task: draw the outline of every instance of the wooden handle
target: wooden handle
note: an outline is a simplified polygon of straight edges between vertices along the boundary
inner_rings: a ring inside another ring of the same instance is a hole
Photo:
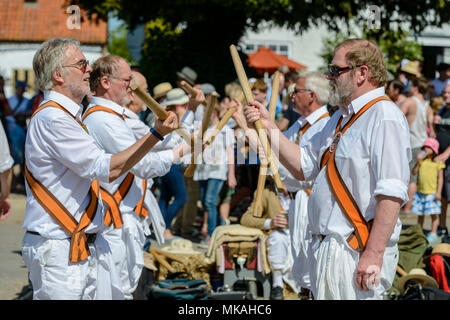
[[[258,217],[262,217],[262,197],[266,179],[267,171],[267,164],[261,163],[260,166],[258,180],[257,188],[255,198],[255,205],[253,213],[253,216]],[[274,120],[275,118],[275,114],[277,98],[278,91],[279,87],[280,74],[277,70],[274,75],[273,81],[270,101],[269,106],[269,114],[271,119]],[[269,147],[268,152],[268,159],[271,155],[271,150]]]
[[[180,83],[181,87],[190,94],[192,98],[195,98],[197,96],[197,92],[190,84],[183,80]]]
[[[201,136],[203,139],[203,136],[208,127],[212,114],[214,108],[218,97],[217,93],[213,92],[211,95],[209,102],[203,116],[201,131]],[[193,177],[195,169],[195,162],[200,152],[196,151],[194,147],[191,158],[191,162],[187,169],[185,170],[184,175],[184,176],[189,178]],[[203,147],[200,149],[203,150]]]
[[[158,118],[164,121],[168,116],[167,111],[163,107],[138,85],[132,82],[131,87],[132,91],[137,95]],[[193,144],[193,139],[190,134],[187,130],[180,126],[175,130],[186,142],[186,143],[192,146]]]
[[[169,270],[169,272],[174,273],[175,271],[175,270],[161,255],[154,250],[154,248],[150,247],[149,251],[155,258],[158,262]]]
[[[223,128],[228,121],[236,111],[237,109],[236,107],[232,107],[226,112],[215,129],[209,140],[208,140],[206,144],[208,145],[212,144],[214,140],[217,135]]]
[[[132,82],[131,87],[132,91],[144,102],[145,102],[149,109],[160,119],[164,121],[168,117],[168,113],[167,112],[163,107],[138,85]]]
[[[247,103],[254,101],[254,100],[248,81],[247,77],[238,53],[236,48],[234,45],[230,45],[230,51],[239,81],[243,90],[245,99],[246,99]],[[273,162],[268,156],[269,142],[264,128],[262,127],[261,120],[258,120],[253,123],[257,131],[264,151],[267,157],[272,174],[276,185],[279,191],[284,192],[285,190],[280,178],[276,167]]]
[[[402,276],[406,276],[407,274],[407,272],[401,268],[401,267],[397,265],[397,272]]]

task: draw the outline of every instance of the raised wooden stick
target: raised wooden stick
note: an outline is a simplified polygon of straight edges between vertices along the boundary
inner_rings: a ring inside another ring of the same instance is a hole
[[[274,162],[268,156],[268,151],[267,151],[270,147],[268,139],[265,130],[262,126],[260,118],[253,123],[256,129],[260,140],[270,168],[276,185],[280,192],[284,192],[285,190],[278,173],[278,170]],[[247,77],[238,53],[236,48],[234,45],[230,45],[230,50],[233,62],[242,88],[246,99],[248,103],[254,101],[254,100],[248,81]]]
[[[190,94],[192,98],[195,98],[197,96],[197,92],[190,84],[183,80],[180,83],[180,84],[182,87],[184,89]]]
[[[259,174],[257,188],[255,198],[255,204],[253,214],[253,216],[258,217],[262,217],[262,198],[263,192],[265,185],[267,170],[268,166],[267,163],[260,163]],[[272,87],[271,96],[269,104],[269,111],[270,117],[273,121],[275,119],[275,115],[277,98],[279,86],[280,75],[279,71],[275,71]],[[267,157],[269,158],[271,154],[271,150],[272,149],[268,148],[268,153]]]
[[[203,139],[204,134],[208,127],[214,107],[216,103],[218,97],[217,93],[213,92],[211,95],[208,105],[203,116],[201,131],[201,136],[199,136]],[[187,169],[185,170],[184,175],[186,177],[191,177],[194,175],[195,167],[195,162],[200,152],[196,151],[194,147],[194,150],[192,151],[191,162]],[[201,150],[203,149],[202,147]]]
[[[223,128],[228,121],[236,111],[238,109],[235,107],[233,107],[228,110],[227,111],[222,118],[217,126],[214,130],[211,136],[207,142],[206,141],[206,145],[209,145],[213,143],[215,138],[217,135]]]
[[[135,83],[132,82],[131,86],[130,86],[132,90],[147,106],[159,119],[163,120],[167,119],[168,115],[167,111],[155,100],[146,92],[139,86]],[[192,139],[190,133],[186,131],[187,130],[180,126],[175,131],[193,148],[193,137]]]

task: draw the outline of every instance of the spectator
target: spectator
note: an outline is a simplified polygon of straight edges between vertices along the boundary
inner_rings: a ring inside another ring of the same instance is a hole
[[[290,127],[301,115],[295,111],[294,104],[291,98],[290,87],[298,81],[299,75],[297,72],[288,72],[285,76],[285,85],[286,93],[285,98],[283,102],[286,103],[287,101],[287,110],[284,112],[283,117],[278,124],[279,130],[283,131]]]
[[[437,244],[439,240],[437,233],[439,222],[439,215],[441,212],[441,195],[443,183],[443,172],[446,165],[440,160],[436,160],[439,150],[439,144],[437,140],[433,138],[428,138],[423,145],[417,157],[417,163],[413,169],[413,173],[418,175],[418,184],[417,191],[413,197],[413,201],[412,212],[418,215],[418,223],[423,229],[424,217],[431,215],[432,223],[431,231],[427,237],[427,241],[432,245]]]
[[[405,101],[406,97],[402,92],[404,91],[405,87],[403,83],[399,80],[395,79],[395,80],[390,81],[387,86],[387,90],[386,92],[390,99],[400,107],[403,102]]]
[[[431,110],[422,96],[428,91],[428,84],[426,80],[414,78],[412,81],[410,92],[412,96],[406,99],[399,109],[405,114],[409,127],[411,148],[412,154],[412,159],[410,163],[410,173],[415,166],[417,161],[417,154],[428,136],[426,129],[428,121],[427,113],[430,114]],[[416,191],[417,175],[411,173],[408,191],[409,200],[403,208],[403,212],[408,215],[411,211],[412,199]]]
[[[440,63],[437,67],[437,72],[439,72],[439,77],[432,80],[432,84],[434,88],[433,96],[440,96],[442,93],[446,85],[450,83],[450,64],[446,63]]]
[[[0,221],[4,220],[8,217],[11,212],[10,201],[9,197],[11,185],[12,177],[12,170],[11,168],[14,162],[10,154],[8,143],[5,132],[2,125],[0,123]]]
[[[24,191],[24,178],[23,173],[24,155],[24,149],[27,125],[26,120],[31,114],[31,107],[28,100],[24,95],[27,84],[22,81],[16,81],[15,94],[8,99],[8,102],[14,114],[6,116],[8,136],[12,147],[12,153],[15,163],[20,165],[20,171],[17,177],[14,177],[13,188],[19,191]]]
[[[437,139],[439,143],[439,155],[435,158],[436,162],[440,160],[445,162],[446,166],[444,173],[444,177],[443,194],[441,202],[441,210],[440,221],[438,229],[438,235],[447,235],[448,231],[446,223],[448,200],[450,199],[450,83],[444,89],[442,94],[445,104],[445,106],[439,111],[439,115],[436,118],[436,127]]]

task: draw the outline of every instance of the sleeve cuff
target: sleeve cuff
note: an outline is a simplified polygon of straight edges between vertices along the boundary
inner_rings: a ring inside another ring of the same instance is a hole
[[[12,167],[14,162],[13,158],[9,155],[8,154],[8,159],[0,164],[0,173],[2,173],[6,171]]]
[[[271,221],[271,219],[266,219],[264,223],[264,226],[265,230],[269,230],[271,229],[270,225]]]
[[[374,192],[374,196],[383,195],[398,198],[403,201],[402,206],[407,203],[409,199],[408,194],[408,187],[403,181],[392,179],[386,179],[377,181],[376,187]]]
[[[100,168],[98,176],[96,177],[99,181],[109,183],[110,169],[110,163],[112,155],[113,154],[105,154],[105,158],[100,163]]]

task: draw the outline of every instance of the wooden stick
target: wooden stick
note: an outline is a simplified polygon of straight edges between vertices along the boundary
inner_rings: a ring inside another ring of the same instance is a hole
[[[238,53],[236,48],[234,45],[230,45],[230,50],[233,62],[242,88],[246,99],[247,103],[254,101],[254,100],[248,81],[247,77]],[[266,156],[268,156],[268,151],[267,151],[270,147],[268,139],[265,130],[262,126],[260,118],[253,123],[256,129]],[[268,157],[267,157],[270,169],[271,169],[274,180],[277,187],[280,192],[284,192],[285,190],[278,173],[278,170],[275,165],[273,161]]]
[[[253,214],[253,216],[258,217],[262,217],[262,197],[266,179],[268,165],[261,163],[260,165],[258,181],[256,193],[255,198],[255,204]],[[272,87],[271,96],[269,106],[269,114],[271,119],[274,120],[275,118],[276,105],[279,86],[280,75],[279,71],[275,71]],[[268,157],[269,159],[272,150],[268,147],[268,153],[269,153]]]
[[[157,253],[162,256],[164,256],[170,259],[178,262],[182,264],[186,263],[185,262],[182,258],[178,257],[171,253],[160,249],[155,247],[153,247],[153,250]]]
[[[208,127],[214,107],[216,103],[218,95],[214,91],[211,95],[208,105],[203,116],[201,131],[201,136],[203,139],[203,136]],[[193,176],[194,175],[195,167],[195,161],[197,158],[200,152],[196,152],[195,147],[194,149],[191,158],[191,162],[187,169],[185,170],[184,175],[184,176],[189,178]]]
[[[228,121],[236,111],[238,109],[235,107],[233,107],[228,110],[227,111],[222,118],[212,134],[210,138],[206,143],[206,145],[209,145],[213,143],[215,138],[217,135],[223,128]]]
[[[158,118],[164,121],[168,117],[168,113],[163,107],[138,85],[132,82],[131,87],[132,91],[137,95]],[[193,138],[190,133],[186,131],[187,130],[180,126],[175,131],[193,148]]]
[[[161,255],[154,250],[151,246],[149,250],[152,255],[153,253],[153,255],[158,262],[169,270],[169,272],[174,273],[175,271],[175,270]]]
[[[190,94],[192,98],[195,98],[197,96],[197,92],[190,84],[183,80],[180,83],[180,84],[185,91],[186,91]]]

